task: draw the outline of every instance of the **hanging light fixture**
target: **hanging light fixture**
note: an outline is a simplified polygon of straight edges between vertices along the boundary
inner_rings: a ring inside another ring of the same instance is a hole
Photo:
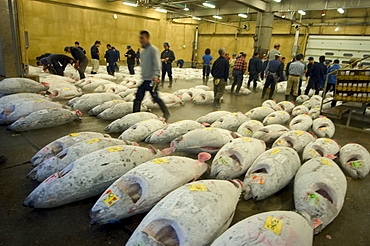
[[[285,13],[282,13],[281,17],[284,18],[286,18]]]
[[[327,13],[323,10],[322,12],[322,16],[325,16],[326,14]]]
[[[123,2],[123,4],[129,6],[133,7],[137,7],[137,4],[136,3],[128,2],[124,1],[126,2]]]
[[[185,11],[189,11],[189,9],[185,3],[185,6],[183,10]]]
[[[339,27],[336,27],[335,30],[336,32],[339,31]]]
[[[167,10],[165,9],[159,8],[155,8],[155,12],[156,11],[163,13],[167,13]]]
[[[220,19],[222,19],[222,17],[218,15],[213,15],[213,18]]]
[[[217,7],[213,4],[208,2],[203,2],[202,5],[209,8],[215,8]]]
[[[343,14],[345,12],[343,8],[338,8],[337,11],[341,14]]]
[[[195,17],[191,17],[193,18],[191,19],[200,20],[202,19],[198,17],[193,16]]]
[[[302,10],[298,10],[298,13],[302,15],[306,15],[306,12]]]
[[[245,14],[240,13],[239,15],[238,13],[238,16],[243,18],[247,18],[248,16],[249,15]]]

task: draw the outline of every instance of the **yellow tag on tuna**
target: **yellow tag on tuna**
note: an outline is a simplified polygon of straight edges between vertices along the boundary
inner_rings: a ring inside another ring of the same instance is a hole
[[[113,152],[120,151],[123,149],[120,147],[109,147],[111,148],[107,148],[108,153],[109,152]]]
[[[304,134],[303,133],[303,131],[295,131],[295,134],[300,135]]]
[[[321,163],[325,165],[332,166],[332,164],[329,160],[325,159],[321,159]]]
[[[71,88],[63,88],[63,90],[71,90]]]
[[[251,142],[251,139],[246,137],[243,137],[245,138],[241,138],[245,141]]]
[[[280,235],[282,229],[283,221],[273,217],[272,216],[268,216],[264,225],[264,229],[265,228],[274,232],[279,235]]]
[[[151,161],[156,164],[168,163],[168,160],[164,158],[159,158]]]
[[[330,139],[324,138],[324,141],[328,143],[332,143],[332,140]]]
[[[104,195],[105,199],[104,197],[102,200],[105,204],[107,204],[108,207],[112,206],[113,204],[119,200],[119,198],[114,194],[112,190],[108,190]]]
[[[69,136],[73,137],[81,135],[81,133],[70,133]]]
[[[194,191],[208,191],[207,186],[206,188],[205,184],[191,184],[193,185],[188,185],[189,190]]]
[[[85,141],[86,143],[90,144],[101,141],[100,139],[93,139]]]
[[[280,149],[272,149],[270,152],[275,154],[280,152],[282,150]]]
[[[34,100],[34,102],[43,102],[43,100]]]

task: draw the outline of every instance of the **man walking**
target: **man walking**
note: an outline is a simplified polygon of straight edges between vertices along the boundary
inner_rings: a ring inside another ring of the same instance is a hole
[[[305,68],[304,64],[300,62],[302,58],[300,55],[297,55],[294,62],[291,63],[289,67],[289,77],[287,82],[287,86],[285,94],[285,100],[289,102],[289,96],[291,92],[293,88],[293,101],[295,101],[295,100],[298,95],[298,91],[300,78],[304,72]]]
[[[149,91],[153,99],[160,107],[163,113],[163,116],[167,122],[169,120],[170,114],[166,106],[163,102],[158,95],[158,86],[161,67],[160,60],[159,51],[156,47],[150,44],[150,36],[149,32],[145,31],[140,31],[140,43],[144,49],[141,54],[142,78],[143,82],[139,87],[137,91],[136,96],[133,107],[133,112],[140,112],[141,104],[144,97],[146,91]]]
[[[126,51],[125,57],[127,57],[127,62],[128,68],[130,75],[134,75],[135,73],[134,69],[135,65],[136,52],[135,54],[135,52],[129,44],[126,48],[127,48],[127,53]]]
[[[280,55],[276,54],[274,60],[270,60],[266,68],[265,72],[266,80],[262,93],[262,98],[264,97],[268,87],[270,87],[269,99],[272,99],[273,93],[274,93],[276,84],[280,77],[283,73],[283,65],[280,61]]]
[[[101,44],[101,42],[99,41],[95,41],[95,43],[91,48],[91,55],[92,59],[91,61],[92,67],[91,74],[96,74],[98,72],[99,68],[99,59],[100,61],[99,52],[99,48]]]
[[[234,80],[231,89],[231,93],[234,93],[235,86],[237,86],[236,88],[235,95],[239,95],[239,92],[242,85],[243,79],[243,75],[245,74],[247,67],[246,60],[245,62],[246,54],[243,53],[239,59],[235,61],[233,68]]]
[[[250,84],[253,79],[253,92],[256,92],[257,81],[262,69],[262,63],[260,59],[259,58],[259,54],[258,52],[254,52],[254,54],[252,58],[250,59],[248,69],[249,75],[248,84],[248,88],[250,88]]]
[[[274,49],[270,50],[270,52],[268,54],[268,60],[274,60],[276,55],[278,55],[276,54],[280,55],[280,50],[279,52],[280,46],[280,45],[281,44],[277,43],[275,44],[274,45]]]
[[[211,54],[211,51],[208,47],[205,51],[205,53],[202,57],[203,63],[203,84],[206,85],[207,85],[211,68],[210,68],[213,57],[209,54]]]
[[[81,49],[80,49],[76,47],[68,46],[64,48],[64,51],[71,54],[75,60],[75,67],[79,73],[80,77],[80,79],[84,79],[85,78],[85,74],[84,73],[88,64],[88,60],[87,58]]]
[[[225,57],[225,48],[221,47],[218,51],[218,52],[220,56],[214,63],[211,70],[211,73],[214,79],[214,107],[220,108],[220,100],[224,93],[225,88],[229,74],[229,62]]]
[[[82,50],[85,55],[86,55],[86,50],[85,52],[84,48],[81,47],[79,42],[77,40],[75,43],[75,47],[76,47]]]
[[[111,45],[109,44],[106,45],[107,49],[107,50],[104,57],[106,60],[107,66],[107,70],[108,74],[114,76],[115,70],[115,64],[117,60],[116,58],[116,54],[114,50],[113,50]]]
[[[175,56],[173,51],[169,49],[170,47],[168,43],[166,41],[163,45],[165,50],[161,53],[162,69],[162,75],[161,84],[163,87],[164,83],[166,74],[167,72],[169,79],[169,86],[167,87],[171,88],[172,86],[173,79],[172,76],[172,63],[175,59]]]
[[[309,74],[309,80],[305,91],[305,95],[308,95],[310,90],[311,89],[315,89],[315,95],[318,95],[320,90],[321,84],[321,83],[323,80],[325,73],[326,75],[327,68],[325,64],[324,65],[325,60],[325,56],[320,56],[319,59],[319,63],[317,63],[313,64],[311,70]]]

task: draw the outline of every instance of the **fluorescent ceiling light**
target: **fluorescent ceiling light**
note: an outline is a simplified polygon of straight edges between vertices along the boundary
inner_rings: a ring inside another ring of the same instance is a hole
[[[282,1],[280,0],[273,0],[276,2],[280,3]]]
[[[165,9],[159,8],[154,9],[159,12],[166,13],[167,13],[167,10]]]
[[[298,10],[298,13],[302,15],[306,15],[306,12],[302,10]]]
[[[339,31],[339,27],[336,27],[335,31]]]
[[[210,8],[215,8],[216,6],[215,5],[210,3],[205,2],[201,4],[204,6]]]
[[[222,19],[222,17],[218,15],[213,15],[213,18],[220,19]]]
[[[341,14],[343,14],[345,12],[343,8],[338,8],[337,11]]]
[[[191,17],[196,20],[201,20],[201,18],[197,17],[193,16],[195,17]]]
[[[238,13],[238,16],[243,18],[247,18],[248,16],[249,15],[245,14],[240,13],[239,15]]]
[[[128,6],[137,7],[137,4],[136,3],[128,2],[123,2],[123,4]]]
[[[189,8],[186,7],[182,10],[186,11],[189,11]]]

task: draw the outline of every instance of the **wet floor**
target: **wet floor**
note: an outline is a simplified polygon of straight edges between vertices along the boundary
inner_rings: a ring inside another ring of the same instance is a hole
[[[0,166],[0,217],[2,221],[0,225],[0,245],[124,245],[145,214],[135,216],[121,221],[121,224],[98,226],[90,226],[88,213],[98,197],[88,199],[52,209],[34,209],[23,207],[22,203],[25,198],[39,183],[25,178],[26,174],[32,169],[29,159],[41,148],[52,141],[71,132],[88,131],[103,132],[104,127],[111,122],[98,119],[85,114],[81,120],[59,127],[20,133],[7,132],[4,126],[0,126],[0,155],[6,155],[9,160]],[[344,207],[337,218],[318,235],[314,236],[314,245],[369,245],[370,237],[367,225],[370,221],[370,197],[367,193],[370,189],[370,176],[362,180],[354,180],[347,177],[348,187]],[[256,202],[251,200],[247,201],[241,200],[238,205],[232,225],[233,224],[253,214],[274,210],[294,210],[293,193],[292,183],[277,194],[262,201]],[[359,112],[354,114],[350,129],[344,126],[347,114],[340,120],[335,120],[337,129],[334,138],[342,145],[349,142],[356,142],[370,149],[370,134],[361,128],[370,126],[370,116],[363,115]],[[246,96],[232,96],[226,93],[222,105],[222,109],[235,112],[239,111],[244,113],[254,107],[260,106],[263,101],[260,97],[260,93],[256,93]],[[189,102],[183,106],[170,109],[171,115],[170,122],[186,119],[195,119],[214,110],[211,105],[194,105]],[[173,92],[178,89],[189,88],[202,82],[200,81],[176,81],[172,89],[163,88],[163,92]],[[275,97],[278,101],[283,100],[283,95],[279,94]],[[158,145],[157,148],[169,147],[167,145]],[[114,138],[120,134],[112,134]],[[160,113],[157,109],[154,113]]]

